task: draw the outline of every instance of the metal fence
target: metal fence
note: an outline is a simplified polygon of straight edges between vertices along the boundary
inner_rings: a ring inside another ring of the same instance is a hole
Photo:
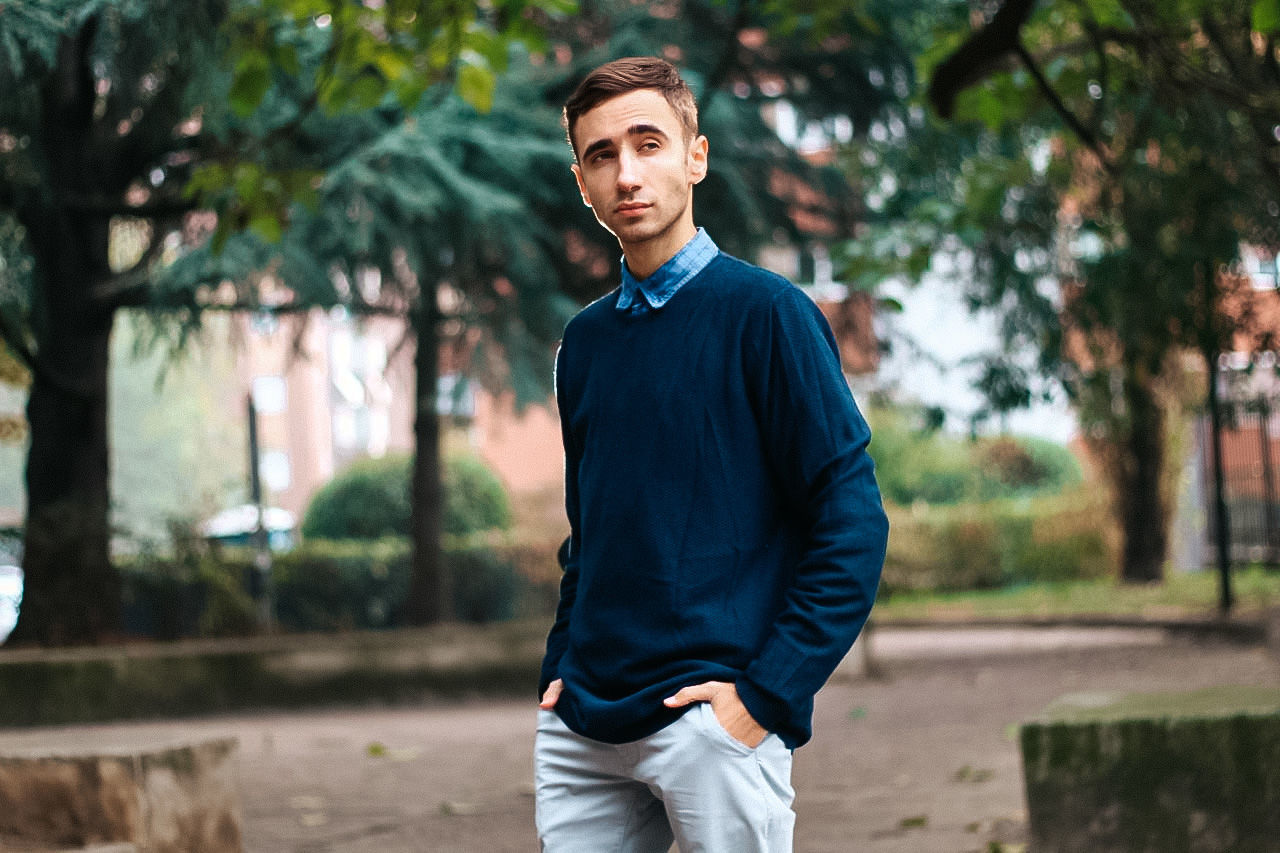
[[[1223,490],[1227,513],[1231,558],[1233,562],[1255,562],[1280,566],[1280,398],[1266,394],[1243,399],[1237,395],[1224,401],[1221,431],[1223,465]],[[1207,519],[1206,531],[1209,554],[1216,550],[1216,513],[1212,494],[1214,473],[1209,419],[1207,415],[1198,422],[1197,436]]]

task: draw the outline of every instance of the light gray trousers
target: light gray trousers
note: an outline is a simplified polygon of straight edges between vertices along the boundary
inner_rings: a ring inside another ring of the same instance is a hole
[[[571,732],[553,711],[540,711],[535,746],[536,821],[541,848],[546,853],[666,853],[674,839],[681,853],[791,853],[795,815],[791,807],[795,795],[790,781],[792,752],[772,733],[755,750],[735,740],[722,728],[708,703],[698,703],[674,723],[647,738],[620,745],[597,742]]]

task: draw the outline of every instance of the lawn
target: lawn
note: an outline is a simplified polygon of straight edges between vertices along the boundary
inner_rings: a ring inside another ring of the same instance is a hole
[[[1218,615],[1220,578],[1215,570],[1190,573],[1169,573],[1164,582],[1156,584],[1127,584],[1111,579],[1023,585],[1000,589],[942,593],[902,592],[881,598],[875,605],[875,617],[882,622],[901,620],[965,620],[1037,618],[1121,618],[1172,619],[1212,617]],[[1268,570],[1256,566],[1232,571],[1232,585],[1236,600],[1231,616],[1244,619],[1258,618],[1268,607],[1280,606],[1280,570]]]

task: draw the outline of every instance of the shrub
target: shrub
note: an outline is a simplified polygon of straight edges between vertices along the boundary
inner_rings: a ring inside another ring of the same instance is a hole
[[[1098,520],[1109,518],[1104,496],[1081,488],[1048,498],[1006,500],[947,507],[928,507],[919,504],[909,509],[890,507],[891,529],[882,587],[886,594],[899,590],[942,591],[988,588],[1036,582],[1094,578],[1110,575],[1115,564],[1115,536],[1110,524]]]
[[[464,455],[450,455],[446,459],[442,476],[445,504],[442,525],[445,534],[464,536],[477,532],[498,529],[508,529],[512,523],[512,512],[510,502],[500,480],[478,457]]]
[[[193,553],[180,550],[175,556],[163,556],[150,552],[116,560],[121,579],[121,623],[127,634],[167,640],[191,636],[232,636],[253,633],[257,624],[257,608],[251,593],[253,566],[247,552],[242,559],[217,556],[207,551]]]
[[[928,425],[914,425],[909,409],[874,408],[867,413],[874,429],[870,452],[876,462],[879,483],[886,501],[904,506],[919,503],[951,505],[975,501],[984,502],[1002,498],[1055,494],[1082,481],[1081,465],[1067,448],[1043,439],[1008,436],[969,438],[939,432]]]
[[[313,540],[290,552],[276,556],[273,567],[276,616],[281,628],[294,631],[347,630],[394,627],[403,624],[402,614],[411,579],[411,554],[408,541],[400,537],[389,537],[373,541],[354,541]]]
[[[305,538],[373,540],[391,536],[408,536],[410,532],[411,502],[411,458],[403,455],[355,461],[316,493],[306,511],[301,528]],[[512,517],[509,500],[498,478],[480,459],[456,453],[445,457],[441,474],[444,501],[441,524],[445,534],[463,536],[479,531],[509,528]]]
[[[389,456],[381,458],[357,460],[318,490],[312,498],[304,515],[301,530],[305,538],[372,540],[394,535],[407,536],[410,528],[411,500],[409,487],[410,459],[403,456]]]
[[[372,541],[311,540],[294,551],[274,555],[272,575],[278,627],[287,631],[341,631],[404,627],[404,611],[412,573],[410,543],[401,536]],[[258,575],[249,549],[225,548],[193,556],[150,553],[121,561],[124,627],[127,634],[165,639],[195,636],[247,635],[257,632]],[[443,554],[453,593],[452,618],[480,624],[533,614],[547,619],[554,612],[559,576],[554,543],[528,544],[482,536],[451,542]]]

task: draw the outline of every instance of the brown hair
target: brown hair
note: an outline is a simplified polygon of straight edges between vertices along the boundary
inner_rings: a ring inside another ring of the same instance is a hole
[[[647,89],[657,91],[667,100],[683,126],[686,143],[698,135],[697,105],[691,91],[674,66],[664,60],[654,57],[629,57],[612,61],[596,68],[581,82],[567,101],[563,109],[562,122],[576,161],[577,152],[573,126],[582,115],[607,100],[633,91]]]

